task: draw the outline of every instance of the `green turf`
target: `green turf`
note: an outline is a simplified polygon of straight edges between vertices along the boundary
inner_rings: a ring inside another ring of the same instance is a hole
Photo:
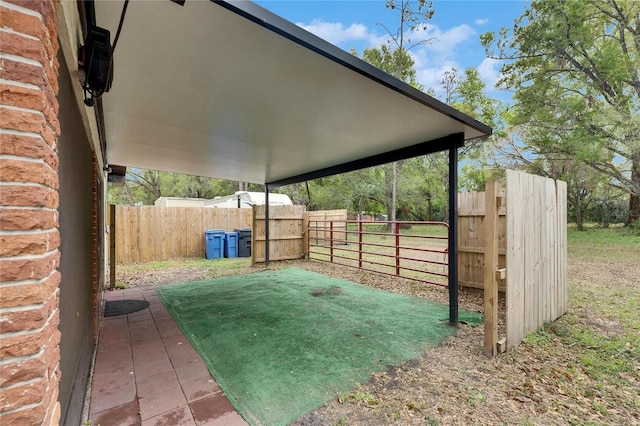
[[[168,286],[157,289],[160,298],[197,351],[201,354],[212,374],[232,403],[250,424],[257,425],[284,425],[369,378],[370,374],[407,361],[420,355],[426,347],[435,346],[456,331],[447,324],[448,307],[418,298],[380,290],[296,268],[291,268]],[[468,321],[482,322],[481,315],[462,310],[460,315]]]

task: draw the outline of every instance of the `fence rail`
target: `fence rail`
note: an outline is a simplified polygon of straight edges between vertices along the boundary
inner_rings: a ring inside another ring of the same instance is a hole
[[[448,224],[439,222],[380,222],[337,220],[309,220],[308,259],[337,264],[377,273],[405,278],[429,284],[447,286],[448,244]],[[386,229],[396,229],[391,235]],[[319,229],[323,230],[321,235],[316,231]]]
[[[458,281],[460,286],[484,289],[484,252],[486,237],[485,202],[485,192],[477,192],[473,193],[458,193]],[[506,268],[506,202],[503,189],[496,194],[501,198],[502,202],[498,210],[498,268]],[[499,291],[505,292],[507,283],[503,280],[499,285]]]

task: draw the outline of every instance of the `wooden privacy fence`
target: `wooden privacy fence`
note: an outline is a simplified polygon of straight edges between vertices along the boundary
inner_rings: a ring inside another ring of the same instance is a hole
[[[545,323],[555,320],[567,312],[567,186],[565,182],[508,170],[506,195],[507,201],[507,266],[506,273],[507,287],[506,296],[507,318],[507,348],[515,346],[529,333],[535,331]]]
[[[308,239],[316,241],[316,244],[329,241],[332,235],[335,243],[338,244],[347,242],[347,210],[326,210],[324,211],[312,211],[306,213],[305,223],[305,227],[308,231]],[[332,221],[332,227],[324,225],[323,221]]]
[[[477,192],[473,193],[458,193],[458,281],[460,286],[484,289],[484,252],[486,235],[485,222],[485,192]],[[506,262],[506,209],[504,191],[499,191],[498,195],[503,198],[499,207],[498,232],[498,251],[499,255],[498,268],[505,268]],[[504,292],[506,288],[505,283],[500,282],[500,291]]]
[[[459,270],[460,284],[484,288],[485,302],[485,352],[492,356],[499,350],[510,348],[520,343],[527,334],[564,314],[567,309],[566,183],[524,173],[507,170],[506,190],[500,190],[496,183],[488,183],[485,192],[472,194],[461,194],[459,198]],[[497,326],[498,318],[498,290],[506,291],[506,338],[499,339]]]
[[[115,244],[115,253],[116,263],[130,263],[166,260],[174,258],[205,257],[205,248],[204,231],[211,229],[223,229],[227,231],[232,231],[237,228],[250,227],[252,223],[252,209],[232,209],[193,207],[124,206],[118,205],[110,207],[110,220],[115,219],[115,225],[111,237],[111,242]],[[114,230],[117,238],[112,238]]]
[[[309,220],[333,220],[345,222],[347,217],[347,210],[334,210],[306,212],[305,206],[271,206],[269,210],[269,220],[270,224],[269,233],[270,247],[269,260],[286,260],[304,258],[307,253],[307,237],[318,238],[322,235],[329,234],[329,230],[317,229],[309,230]],[[265,209],[263,205],[253,207],[252,244],[252,264],[265,262]],[[346,241],[346,224],[341,231],[334,232],[334,237]]]
[[[269,211],[269,260],[282,260],[297,259],[303,257],[305,252],[304,235],[304,220],[305,206],[291,205],[293,206],[270,206]],[[265,250],[266,246],[265,229],[265,205],[253,205],[252,239],[252,264],[265,262]]]

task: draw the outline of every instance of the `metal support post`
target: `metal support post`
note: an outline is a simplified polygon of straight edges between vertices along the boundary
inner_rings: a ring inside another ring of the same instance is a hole
[[[458,166],[458,148],[464,145],[464,133],[453,135],[449,152],[449,250],[448,274],[449,294],[450,325],[457,326],[458,322],[458,242],[457,206],[458,178],[458,174],[457,170]]]

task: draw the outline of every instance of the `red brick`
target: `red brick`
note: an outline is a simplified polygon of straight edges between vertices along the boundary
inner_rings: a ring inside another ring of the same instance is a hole
[[[44,22],[44,26],[38,17],[24,14],[19,11],[14,11],[7,8],[0,11],[0,16],[5,13],[7,16],[3,20],[2,24],[7,26],[18,32],[32,35],[40,39],[47,49],[47,57],[56,58],[56,53],[59,47],[57,36],[58,29],[57,22],[57,1],[31,0],[11,0],[10,2],[20,6],[40,13]]]
[[[43,162],[19,160],[17,159],[0,159],[0,180],[4,182],[13,182],[36,183],[41,184],[54,189],[58,189],[58,177],[57,172]]]
[[[59,265],[60,253],[55,249],[60,243],[57,208],[59,203],[57,170],[59,163],[57,148],[60,125],[58,118],[58,43],[57,12],[58,2],[54,0],[6,0],[11,3],[39,12],[41,18],[7,6],[6,2],[0,5],[0,27],[11,29],[19,34],[4,31],[0,35],[0,51],[6,54],[29,59],[25,62],[4,57],[0,59],[3,80],[34,85],[42,90],[19,87],[10,83],[0,85],[0,104],[21,109],[3,108],[0,114],[0,126],[5,129],[34,133],[40,136],[0,134],[0,154],[42,159],[45,163],[11,159],[0,162],[0,181],[31,183],[36,185],[3,185],[0,194],[0,205],[29,208],[4,208],[0,210],[0,229],[17,231],[34,229],[53,230],[42,234],[18,233],[0,236],[0,256],[44,253],[41,259],[0,259],[0,280],[5,282],[32,279],[42,279],[36,284],[8,285],[0,286],[0,308],[34,305],[40,306],[19,312],[9,309],[2,312],[0,324],[0,358],[5,360],[0,368],[0,424],[58,424],[60,417],[60,405],[58,401],[60,374],[59,292],[60,274],[55,268]],[[26,330],[35,330],[25,333],[5,334]],[[6,361],[13,358],[21,359],[15,363]],[[33,36],[41,41],[34,40],[21,34]],[[25,112],[22,108],[39,112]],[[32,354],[37,354],[36,358],[27,358]]]
[[[31,356],[40,353],[41,349],[58,345],[60,338],[60,333],[57,328],[59,324],[59,317],[57,309],[50,317],[45,327],[41,330],[30,333],[11,336],[3,336],[0,340],[0,359]],[[59,362],[55,352],[45,352],[45,362],[49,368],[53,368]]]
[[[57,40],[53,40],[56,42],[52,44],[50,43],[44,45],[47,50],[50,56],[53,52],[53,57],[50,63],[45,64],[45,73],[48,77],[48,81],[54,93],[58,93],[59,89],[58,84],[59,66],[59,62],[57,57],[55,54],[57,52],[58,48]]]
[[[0,315],[0,333],[8,333],[29,330],[34,330],[43,327],[45,323],[55,308],[58,301],[56,297],[50,297],[48,301],[43,305],[24,311],[7,312]]]
[[[41,40],[46,40],[48,37],[48,32],[41,21],[38,17],[26,14],[20,11],[14,10],[4,7],[0,7],[0,26],[10,28],[16,32],[33,36]],[[11,2],[15,4],[19,2]],[[33,2],[37,4],[41,2]]]
[[[59,162],[57,152],[40,137],[24,135],[8,134],[4,133],[0,135],[0,154],[20,156],[37,159],[41,159],[53,168],[57,170]]]
[[[0,83],[0,104],[32,109],[42,111],[45,107],[46,97],[44,92],[40,90],[14,85],[12,84]]]
[[[55,387],[54,391],[50,397],[50,404],[46,411],[47,413],[44,420],[42,424],[52,426],[59,426],[60,422],[61,410],[61,406],[58,400],[58,391]]]
[[[3,71],[3,79],[18,82],[31,84],[39,87],[43,87],[47,85],[48,81],[45,69],[41,66],[26,63],[4,58],[0,59],[0,67]]]
[[[42,380],[34,381],[18,385],[8,388],[0,388],[0,410],[7,411],[17,408],[24,405],[37,404],[42,402],[46,387],[46,383]]]
[[[57,250],[41,257],[26,259],[0,259],[0,281],[7,282],[33,279],[38,280],[49,276],[53,270],[59,266],[60,254]],[[1,293],[4,288],[0,288]]]
[[[25,108],[34,109],[43,112],[47,122],[51,124],[55,130],[55,133],[59,134],[59,121],[57,116],[59,109],[59,103],[52,88],[49,85],[40,90],[33,88],[25,87],[9,83],[0,84],[0,103],[2,104]]]
[[[59,310],[54,313],[56,318],[55,326],[49,328],[49,342],[48,342],[44,352],[44,360],[48,368],[48,374],[45,376],[52,380],[56,378],[56,381],[60,379],[61,375],[58,365],[60,360],[60,350],[59,343],[61,338],[61,334],[57,327],[59,320]]]
[[[34,332],[29,334],[23,334],[16,336],[3,336],[0,342],[0,358],[8,358],[32,355],[38,353],[45,342],[46,336],[44,336],[42,332]]]
[[[46,56],[46,51],[41,41],[26,37],[23,35],[4,31],[0,33],[0,41],[3,53],[10,54],[34,60],[44,65],[47,61]]]
[[[37,283],[30,284],[6,285],[0,288],[0,308],[4,308],[43,304],[51,297],[51,295],[60,284],[61,276],[60,271],[54,271],[48,278]]]
[[[38,208],[32,209],[27,208],[23,209],[0,209],[0,230],[8,231],[23,230],[47,230],[57,227],[59,223],[58,218],[58,212],[54,210],[49,210]]]
[[[4,257],[25,255],[27,254],[36,255],[43,254],[59,247],[60,241],[59,231],[55,230],[44,233],[16,234],[10,234],[0,235],[0,256]]]
[[[37,406],[14,411],[9,413],[0,413],[0,424],[5,425],[40,425],[46,413],[46,407],[42,404],[35,405]]]
[[[47,122],[43,127],[42,135],[46,143],[53,147],[57,146],[58,138],[57,139],[58,133],[56,133],[60,127]]]
[[[43,116],[39,113],[19,110],[6,108],[2,108],[2,111],[0,115],[0,127],[7,129],[40,134],[45,130],[46,122]]]
[[[45,359],[45,351],[36,356],[27,359],[21,358],[5,360],[4,364],[0,365],[0,387],[3,387],[22,382],[44,377],[46,377],[48,366]]]
[[[14,185],[3,185],[0,191],[0,205],[5,206],[28,207],[35,207],[58,208],[59,200],[58,192],[54,189],[43,186],[29,185],[30,186]]]

